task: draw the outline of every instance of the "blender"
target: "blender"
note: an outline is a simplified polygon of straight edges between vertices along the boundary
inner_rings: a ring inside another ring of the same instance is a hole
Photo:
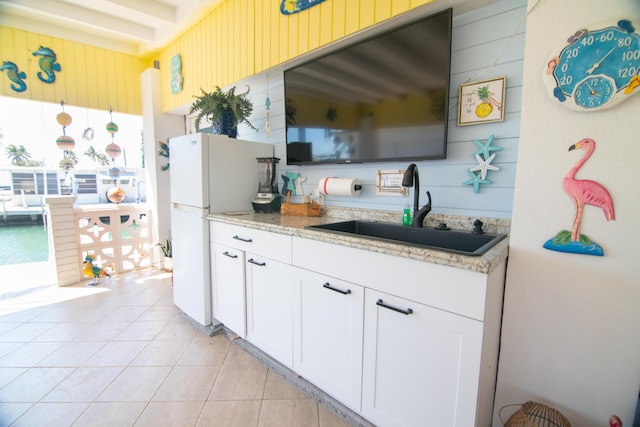
[[[273,213],[280,212],[281,202],[281,196],[278,191],[277,175],[276,171],[279,158],[271,157],[261,157],[257,158],[258,164],[258,192],[252,201],[254,211],[260,213]]]

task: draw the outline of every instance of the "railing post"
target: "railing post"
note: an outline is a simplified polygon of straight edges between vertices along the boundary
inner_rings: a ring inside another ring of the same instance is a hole
[[[72,196],[48,196],[45,198],[48,226],[48,234],[51,258],[55,268],[56,280],[57,286],[64,286],[78,283],[83,279],[82,266],[78,264],[79,255],[79,251],[77,239],[77,227],[73,207],[76,199]]]

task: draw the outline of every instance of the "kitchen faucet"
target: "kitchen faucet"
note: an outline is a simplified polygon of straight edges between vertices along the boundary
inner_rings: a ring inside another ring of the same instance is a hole
[[[420,191],[418,167],[414,164],[410,164],[404,174],[402,182],[402,186],[407,187],[414,187],[414,199],[413,214],[412,227],[423,227],[424,219],[431,210],[431,198],[429,190],[426,193],[429,201],[423,207],[419,209],[419,195]]]

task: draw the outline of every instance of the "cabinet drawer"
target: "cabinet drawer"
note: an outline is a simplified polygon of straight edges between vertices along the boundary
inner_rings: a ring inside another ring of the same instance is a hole
[[[487,275],[480,273],[354,248],[302,238],[293,237],[293,262],[295,266],[317,271],[376,290],[403,297],[427,305],[480,320],[484,320],[487,285]]]
[[[291,265],[291,236],[234,225],[212,221],[210,225],[210,235],[211,241],[232,247],[286,263]]]

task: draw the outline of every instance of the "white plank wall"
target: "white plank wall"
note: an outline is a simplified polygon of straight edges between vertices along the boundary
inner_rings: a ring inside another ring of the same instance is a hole
[[[453,25],[451,84],[447,159],[416,162],[419,168],[421,188],[421,204],[426,200],[425,191],[430,191],[433,201],[433,212],[443,214],[511,218],[520,126],[520,109],[524,51],[526,0],[503,0],[475,10],[454,16]],[[304,185],[305,192],[310,193],[321,177],[330,176],[360,179],[364,187],[359,198],[327,197],[325,203],[332,206],[401,211],[405,204],[412,202],[412,191],[409,197],[377,196],[375,189],[377,170],[405,169],[409,163],[390,162],[349,165],[287,166],[285,148],[283,66],[238,82],[236,91],[243,91],[245,83],[251,87],[250,95],[254,103],[254,113],[250,120],[260,131],[254,131],[241,125],[238,138],[275,144],[276,156],[281,158],[280,175],[287,170],[309,177]],[[481,81],[503,76],[507,78],[504,122],[458,127],[457,122],[459,85],[465,82]],[[493,163],[500,171],[490,171],[488,178],[494,183],[481,186],[479,193],[474,193],[473,186],[461,184],[468,179],[467,169],[477,164],[473,154],[477,148],[474,139],[486,140],[492,133],[495,137],[493,145],[504,148],[497,155]],[[270,113],[271,135],[267,138],[265,130],[267,90],[271,102]]]

